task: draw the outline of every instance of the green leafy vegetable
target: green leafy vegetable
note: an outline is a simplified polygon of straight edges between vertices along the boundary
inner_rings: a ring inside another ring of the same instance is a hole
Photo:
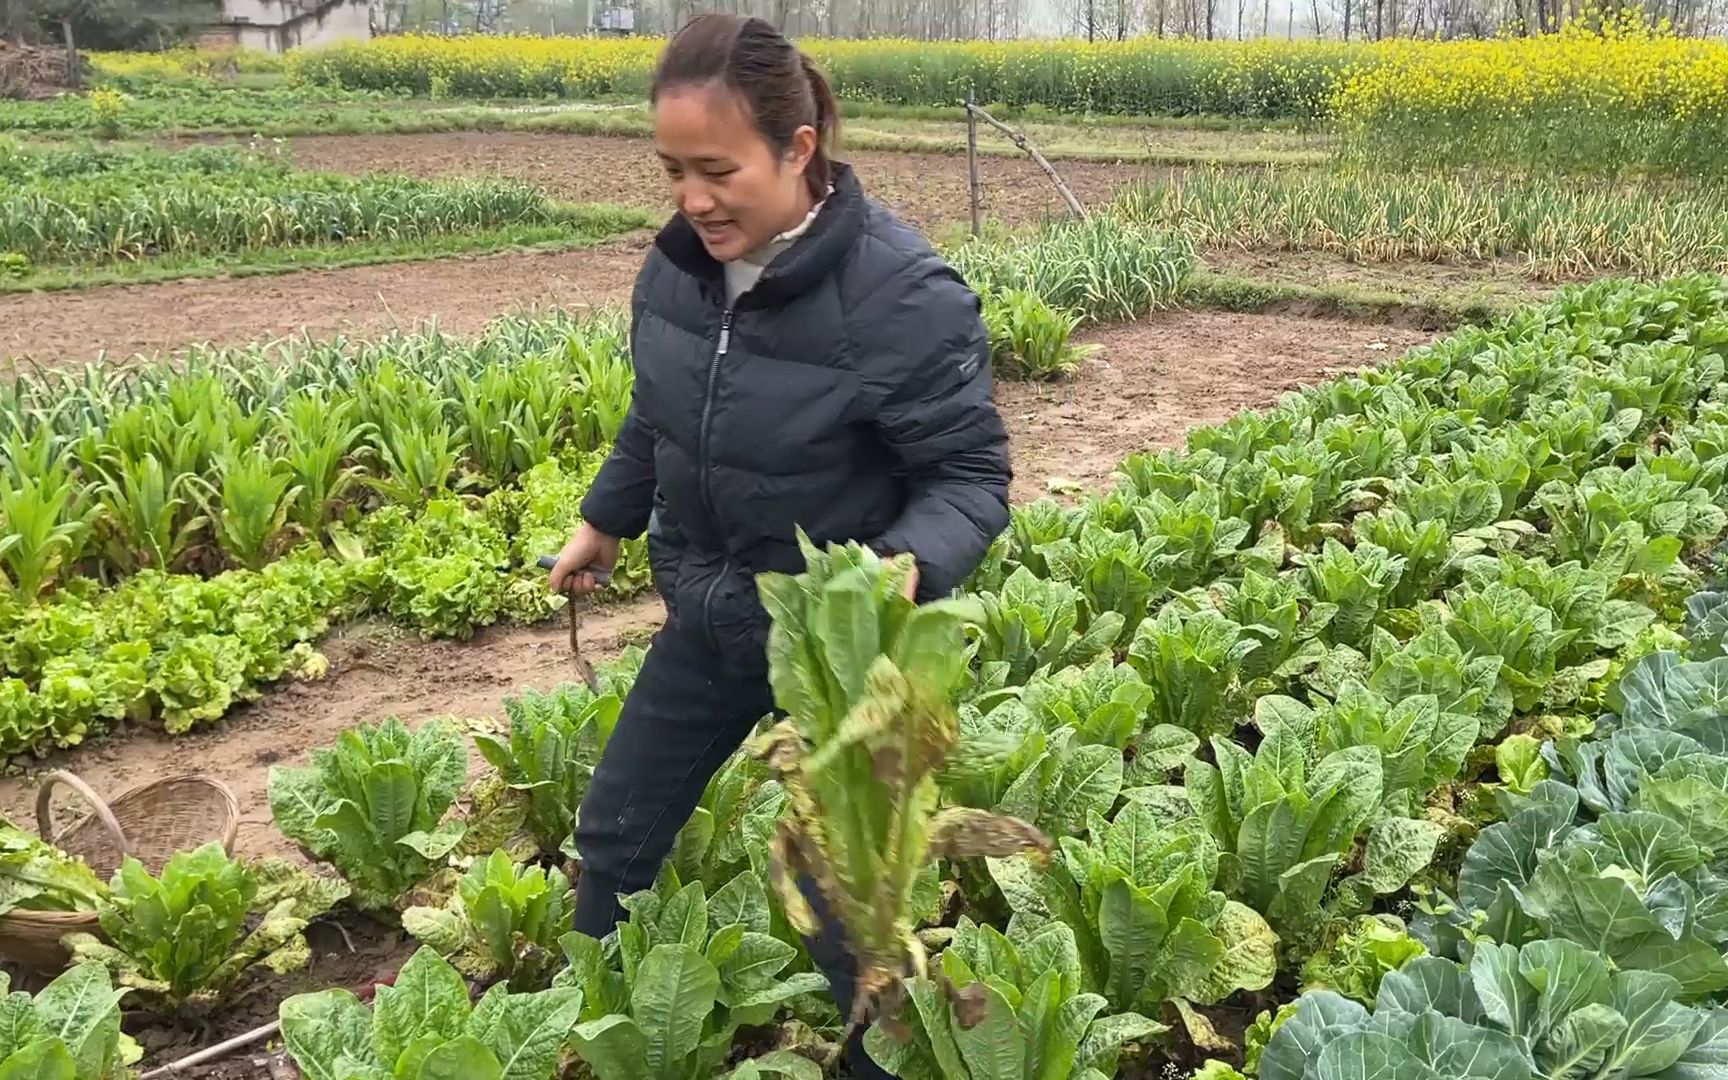
[[[937,772],[959,734],[951,698],[967,678],[962,620],[978,615],[975,606],[951,600],[917,607],[901,594],[912,562],[904,557],[885,561],[857,544],[819,549],[802,538],[807,571],[799,576],[764,575],[758,580],[772,623],[769,647],[770,675],[777,703],[789,717],[763,738],[767,758],[785,785],[792,816],[782,820],[775,842],[775,881],[793,927],[810,935],[818,926],[797,882],[801,876],[814,884],[843,927],[860,970],[852,1024],[863,1023],[904,972],[920,973],[922,950],[911,932],[916,889],[925,863],[938,856],[1003,855],[1048,842],[1026,823],[971,809],[937,813]]]
[[[1232,693],[1237,689],[1237,675],[1242,660],[1256,649],[1256,641],[1244,634],[1244,628],[1210,609],[1184,614],[1176,602],[1165,606],[1156,617],[1140,624],[1129,650],[1129,663],[1154,690],[1152,718],[1157,722],[1187,729],[1205,737],[1228,729]]]
[[[1024,566],[1008,576],[999,592],[981,594],[977,599],[983,610],[976,619],[982,631],[976,655],[985,665],[1004,664],[1009,683],[1021,684],[1037,672],[1084,664],[1107,652],[1122,634],[1127,622],[1115,611],[1097,612],[1082,631],[1083,600],[1074,586],[1036,576]]]
[[[64,940],[75,960],[103,964],[121,984],[168,1009],[186,1010],[207,1009],[219,1003],[251,968],[262,967],[279,974],[305,967],[311,955],[302,933],[309,920],[329,910],[347,891],[280,864],[267,868],[264,882],[245,864],[229,857],[219,843],[211,842],[195,850],[173,854],[155,877],[129,856],[113,877],[110,894],[97,905],[105,941],[87,933],[68,934]]]
[[[85,863],[0,818],[0,916],[14,910],[57,911],[94,911],[106,892],[106,887]]]
[[[1259,1080],[1330,1080],[1379,1075],[1394,1080],[1561,1080],[1580,1077],[1703,1077],[1721,1058],[1712,1044],[1721,1021],[1716,1014],[1676,1002],[1678,984],[1663,975],[1637,971],[1610,972],[1605,962],[1585,947],[1567,941],[1544,941],[1522,946],[1482,944],[1466,969],[1436,957],[1420,957],[1384,977],[1372,1011],[1327,990],[1306,994],[1299,1000],[1296,1013],[1273,1034],[1260,1060]]]
[[[584,684],[566,684],[545,695],[531,689],[504,701],[510,728],[506,739],[483,734],[475,736],[476,745],[504,783],[504,790],[487,802],[486,813],[520,814],[540,853],[574,855],[575,814],[585,794],[594,769],[616,723],[628,685],[610,666],[595,673],[606,680],[598,696]]]
[[[1430,862],[1444,827],[1416,819],[1376,816],[1384,797],[1385,771],[1379,751],[1371,746],[1352,746],[1329,752],[1312,764],[1305,740],[1295,726],[1276,725],[1253,755],[1224,739],[1211,740],[1217,765],[1191,759],[1186,774],[1186,791],[1197,815],[1221,848],[1220,887],[1255,910],[1265,913],[1280,930],[1311,927],[1321,913],[1321,902],[1336,866],[1366,832],[1361,871],[1344,883],[1355,900],[1395,891]]]
[[[507,979],[513,990],[539,989],[550,983],[559,963],[558,941],[572,921],[575,901],[568,880],[560,870],[518,866],[505,852],[497,851],[473,863],[443,908],[411,907],[402,912],[403,928],[452,962],[465,975],[480,980]]]
[[[1266,736],[1280,729],[1289,729],[1312,761],[1351,747],[1372,747],[1380,752],[1384,803],[1390,812],[1414,817],[1430,790],[1457,777],[1479,734],[1479,722],[1472,716],[1441,711],[1437,697],[1427,694],[1408,695],[1392,702],[1354,679],[1345,679],[1338,690],[1336,700],[1311,707],[1287,696],[1269,695],[1255,701],[1255,722]]]
[[[1061,857],[1041,874],[1024,857],[991,861],[991,871],[1014,911],[1008,935],[1020,945],[1053,923],[1066,923],[1075,941],[1082,988],[1104,995],[1112,1010],[1161,1014],[1163,1003],[1180,999],[1209,1005],[1240,989],[1258,990],[1268,986],[1275,972],[1275,935],[1255,910],[1229,899],[1214,888],[1220,860],[1217,844],[1199,823],[1191,819],[1166,827],[1143,805],[1130,803],[1110,822],[1094,815],[1088,843],[1068,836],[1061,841]]]
[[[573,932],[560,940],[570,964],[556,984],[582,987],[585,999],[583,1022],[572,1035],[576,1050],[599,1080],[688,1080],[715,1075],[731,1049],[734,1034],[741,1025],[765,1025],[793,998],[827,988],[825,976],[811,972],[785,974],[797,950],[769,934],[770,914],[767,897],[753,875],[741,874],[709,899],[700,881],[678,888],[665,881],[624,901],[630,917],[606,943]]]
[[[1373,1004],[1383,978],[1417,957],[1426,955],[1426,950],[1419,941],[1412,938],[1399,920],[1389,915],[1363,915],[1354,920],[1327,948],[1309,958],[1303,965],[1301,975],[1303,992],[1328,989],[1366,1004]]]
[[[113,987],[106,969],[100,964],[77,964],[48,984],[35,998],[19,990],[8,993],[10,978],[0,971],[0,1075],[10,1080],[121,1080],[130,1074],[127,1067],[140,1059],[143,1052],[121,1031],[120,1001],[129,991]]]
[[[961,919],[952,942],[942,953],[939,975],[909,979],[905,990],[910,1003],[899,1022],[880,1021],[868,1034],[865,1045],[872,1058],[905,1080],[1093,1080],[1114,1075],[1123,1044],[1150,1038],[1164,1030],[1164,1026],[1135,1013],[1108,1014],[1104,997],[1084,991],[1080,953],[1070,928],[1053,922],[1032,938],[1016,943],[992,928]]]
[[[398,1080],[480,1080],[551,1080],[559,1074],[560,1050],[582,1010],[582,991],[572,986],[525,994],[510,993],[502,982],[491,987],[478,1003],[471,1004],[468,989],[458,972],[430,948],[422,948],[403,966],[392,986],[379,986],[370,1011],[348,990],[334,989],[286,998],[279,1011],[283,1041],[306,1080],[357,1080],[388,1077]]]
[[[269,779],[270,804],[277,827],[316,857],[331,863],[353,885],[356,902],[367,908],[387,909],[429,876],[463,838],[464,824],[458,819],[444,819],[466,781],[467,761],[463,743],[449,724],[432,720],[412,733],[398,719],[390,718],[377,725],[363,725],[342,732],[334,749],[313,749],[310,768],[271,767]]]

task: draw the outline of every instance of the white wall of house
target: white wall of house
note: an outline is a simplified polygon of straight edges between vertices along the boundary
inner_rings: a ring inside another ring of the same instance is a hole
[[[282,52],[295,47],[326,45],[345,41],[366,40],[371,37],[369,0],[223,0],[221,21],[209,37],[222,36],[243,47],[272,52]]]

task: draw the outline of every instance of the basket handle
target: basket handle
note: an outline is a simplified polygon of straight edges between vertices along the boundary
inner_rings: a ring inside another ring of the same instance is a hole
[[[87,784],[75,774],[64,770],[56,770],[47,777],[39,789],[36,802],[36,811],[39,834],[45,842],[55,843],[57,839],[53,834],[50,812],[54,786],[63,783],[69,787],[91,806],[98,818],[116,842],[123,858],[131,855],[131,847],[119,823],[108,804]]]

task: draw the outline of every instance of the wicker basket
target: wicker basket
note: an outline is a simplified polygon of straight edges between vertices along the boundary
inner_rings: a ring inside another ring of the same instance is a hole
[[[217,779],[191,775],[161,779],[127,790],[108,804],[72,772],[57,771],[48,776],[38,792],[36,809],[39,833],[45,840],[84,860],[101,879],[109,879],[127,855],[136,858],[154,875],[175,852],[194,848],[215,839],[231,852],[239,822],[239,808],[234,794]],[[69,956],[60,943],[61,936],[74,932],[99,933],[96,914],[85,912],[44,912],[16,910],[0,918],[0,956],[34,972],[50,972],[64,968]],[[50,812],[55,785],[64,784],[80,796],[93,810],[55,837]]]

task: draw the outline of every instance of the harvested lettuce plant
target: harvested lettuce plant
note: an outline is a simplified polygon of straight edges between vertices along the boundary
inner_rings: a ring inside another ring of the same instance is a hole
[[[808,880],[843,926],[860,969],[850,1024],[897,1012],[902,976],[926,974],[923,953],[912,933],[912,898],[919,871],[932,857],[1009,854],[1030,848],[1049,849],[1044,836],[1020,820],[967,808],[937,812],[936,773],[957,739],[958,723],[951,697],[967,677],[966,621],[977,616],[970,603],[948,600],[917,606],[902,595],[913,562],[906,556],[884,559],[856,543],[820,549],[801,536],[808,569],[798,576],[763,574],[758,582],[773,623],[769,645],[770,676],[777,704],[787,718],[764,735],[759,746],[784,782],[793,815],[781,822],[774,844],[774,879],[795,929],[814,934],[817,919],[798,882]]]

